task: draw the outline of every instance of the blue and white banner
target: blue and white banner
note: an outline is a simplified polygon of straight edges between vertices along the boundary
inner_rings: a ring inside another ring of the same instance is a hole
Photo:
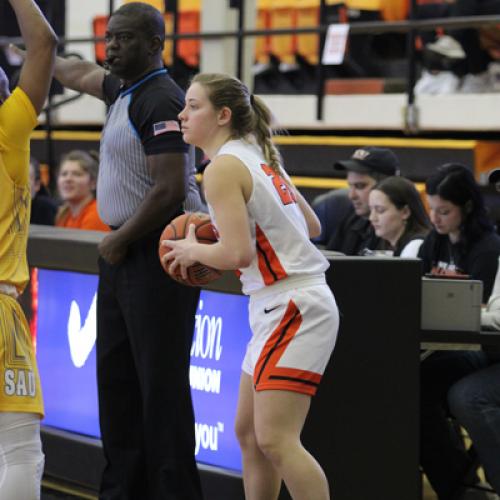
[[[46,416],[43,424],[94,437],[99,437],[95,357],[97,276],[70,272],[39,269],[38,275],[37,346],[37,355],[44,397]],[[241,472],[241,456],[234,429],[241,365],[247,343],[251,336],[248,320],[248,297],[228,294],[202,290],[197,312],[191,355],[190,380],[195,411],[196,459],[200,462]]]

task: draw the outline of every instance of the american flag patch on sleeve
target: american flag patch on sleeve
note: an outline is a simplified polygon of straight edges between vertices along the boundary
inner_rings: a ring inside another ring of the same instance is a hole
[[[167,121],[163,121],[153,124],[153,132],[154,136],[155,136],[170,132],[180,132],[180,126],[178,122],[174,120],[169,120]]]

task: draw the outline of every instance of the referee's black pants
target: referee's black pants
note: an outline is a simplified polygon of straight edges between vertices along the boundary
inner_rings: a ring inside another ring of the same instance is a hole
[[[202,498],[200,482],[194,458],[194,421],[189,382],[189,359],[199,290],[181,285],[169,278],[160,266],[158,255],[159,230],[130,245],[125,261],[117,265],[111,265],[100,259],[97,319],[97,372],[101,436],[107,464],[102,477],[100,500],[197,500]]]

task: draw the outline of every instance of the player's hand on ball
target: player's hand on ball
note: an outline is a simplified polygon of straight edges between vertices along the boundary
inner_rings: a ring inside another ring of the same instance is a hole
[[[202,286],[221,278],[222,272],[198,262],[192,256],[198,252],[194,251],[198,244],[213,244],[218,241],[215,227],[212,224],[208,213],[187,212],[178,216],[167,224],[162,233],[159,240],[159,248],[158,252],[161,266],[168,275],[174,280],[187,286]]]
[[[171,249],[162,258],[164,264],[173,259],[169,267],[169,274],[175,275],[176,268],[179,268],[183,279],[187,279],[187,268],[194,264],[196,261],[190,258],[190,251],[193,245],[197,244],[197,240],[195,232],[196,228],[195,224],[189,224],[188,230],[185,238],[180,240],[163,240],[161,245]]]

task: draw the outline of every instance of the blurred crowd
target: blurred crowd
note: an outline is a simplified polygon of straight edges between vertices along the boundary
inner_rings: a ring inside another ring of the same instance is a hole
[[[30,224],[49,225],[77,229],[104,231],[110,231],[109,227],[102,222],[98,214],[95,196],[98,170],[98,154],[93,151],[73,150],[62,157],[56,174],[57,196],[52,197],[49,193],[48,187],[42,182],[40,164],[36,158],[30,157],[30,181],[32,202]]]
[[[334,168],[346,172],[348,188],[320,195],[312,204],[323,225],[323,232],[316,242],[328,250],[354,256],[413,257],[422,259],[424,275],[442,278],[480,280],[483,284],[483,309],[481,322],[483,329],[500,330],[500,275],[499,270],[500,238],[490,217],[480,188],[470,168],[457,162],[438,166],[425,182],[425,191],[420,193],[412,182],[399,175],[399,161],[394,152],[385,148],[365,147],[355,150],[350,158],[334,163]],[[435,352],[421,362],[421,392],[421,467],[440,500],[498,500],[500,489],[500,441],[498,433],[500,426],[500,351],[492,349],[477,351],[449,351]],[[466,429],[490,484],[486,486],[479,477],[476,456],[465,445],[462,428]],[[489,180],[497,189],[500,185],[500,169],[489,173]]]
[[[333,168],[346,174],[347,187],[322,194],[315,199],[312,205],[322,224],[322,233],[314,242],[321,248],[344,255],[390,258],[409,257],[422,259],[424,275],[458,279],[463,278],[479,280],[483,283],[483,300],[482,325],[483,329],[500,330],[500,240],[495,223],[491,219],[480,187],[475,179],[471,168],[458,163],[449,163],[438,166],[426,180],[424,190],[419,190],[413,182],[401,176],[399,159],[391,149],[376,147],[363,147],[355,150],[349,158],[334,163]],[[496,500],[500,498],[494,491],[500,491],[500,462],[497,458],[500,450],[500,389],[496,382],[500,374],[500,352],[488,349],[480,351],[450,351],[436,352],[421,362],[421,467],[440,500]],[[95,196],[98,166],[97,154],[92,151],[73,150],[62,156],[56,173],[57,196],[51,197],[41,179],[40,164],[32,157],[30,168],[32,199],[31,223],[70,228],[103,231],[111,230],[98,217]],[[488,484],[477,473],[477,460],[466,446],[461,429],[466,429],[485,472]],[[489,173],[489,181],[496,189],[500,188],[500,168]]]

